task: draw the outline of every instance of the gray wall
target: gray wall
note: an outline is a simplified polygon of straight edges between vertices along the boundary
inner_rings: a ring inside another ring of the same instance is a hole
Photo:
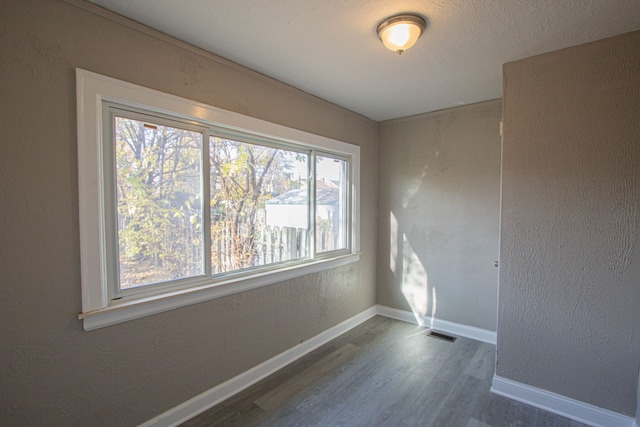
[[[640,348],[640,244],[639,240],[640,172],[640,31],[511,63],[504,65],[504,121],[500,279],[499,298],[497,375],[633,417],[636,413]]]
[[[0,16],[0,231],[0,270],[2,274],[2,297],[0,301],[0,425],[135,425],[159,414],[374,305],[375,300],[377,124],[369,120],[260,75],[105,12],[86,4],[46,0],[2,1]],[[299,129],[360,145],[362,157],[362,260],[357,264],[85,333],[76,317],[81,308],[78,216],[75,66],[130,82]]]
[[[498,100],[385,122],[380,126],[379,200],[377,294],[379,304],[449,321],[495,331],[496,326],[498,271],[493,264],[498,258],[500,171],[500,139],[501,101]]]

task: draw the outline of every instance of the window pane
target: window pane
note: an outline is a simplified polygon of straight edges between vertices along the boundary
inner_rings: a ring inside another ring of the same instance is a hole
[[[347,248],[347,165],[347,161],[324,156],[316,156],[316,253]]]
[[[216,137],[210,137],[211,186],[211,262],[213,274],[223,273],[301,258],[308,256],[308,217],[309,207],[307,181],[308,155],[281,149]]]
[[[115,144],[119,288],[124,289],[203,274],[202,207],[201,161],[202,133],[121,117],[115,117]]]

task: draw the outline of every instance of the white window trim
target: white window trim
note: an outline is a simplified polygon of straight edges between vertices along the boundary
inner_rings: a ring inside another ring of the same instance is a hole
[[[359,261],[360,247],[360,195],[359,188],[360,148],[354,145],[243,115],[90,72],[77,68],[76,72],[78,136],[79,198],[82,298],[82,311],[79,315],[85,330],[91,330],[248,290]],[[352,176],[351,189],[351,252],[345,255],[316,259],[306,263],[288,266],[272,271],[264,271],[237,278],[209,283],[186,289],[125,301],[109,301],[106,277],[107,259],[105,251],[105,207],[102,128],[103,101],[115,102],[187,119],[197,119],[212,125],[303,145],[313,149],[333,152],[351,157]]]

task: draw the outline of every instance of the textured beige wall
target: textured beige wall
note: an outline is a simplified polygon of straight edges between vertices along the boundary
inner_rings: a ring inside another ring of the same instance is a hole
[[[499,297],[497,375],[630,416],[635,416],[640,354],[640,244],[639,240],[640,204],[640,31],[507,64],[504,68],[504,119],[501,254]]]
[[[380,128],[379,200],[377,293],[379,304],[466,325],[495,331],[496,323],[498,271],[494,264],[498,257],[500,174],[500,139],[501,101],[497,100],[383,123]]]
[[[0,308],[0,425],[134,425],[155,416],[372,306],[375,302],[377,124],[369,120],[260,75],[187,46],[126,20],[90,12],[100,10],[87,4],[81,7],[55,0],[3,0],[0,13],[0,269],[2,273]],[[84,69],[295,128],[362,146],[362,260],[357,264],[85,333],[76,315],[81,309],[78,216],[75,67]]]

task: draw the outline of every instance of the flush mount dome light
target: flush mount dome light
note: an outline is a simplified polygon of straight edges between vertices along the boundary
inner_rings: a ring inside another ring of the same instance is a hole
[[[413,46],[421,35],[426,27],[426,21],[420,16],[408,14],[404,14],[391,17],[380,23],[377,28],[377,33],[383,43],[388,49],[401,54],[406,50]]]

